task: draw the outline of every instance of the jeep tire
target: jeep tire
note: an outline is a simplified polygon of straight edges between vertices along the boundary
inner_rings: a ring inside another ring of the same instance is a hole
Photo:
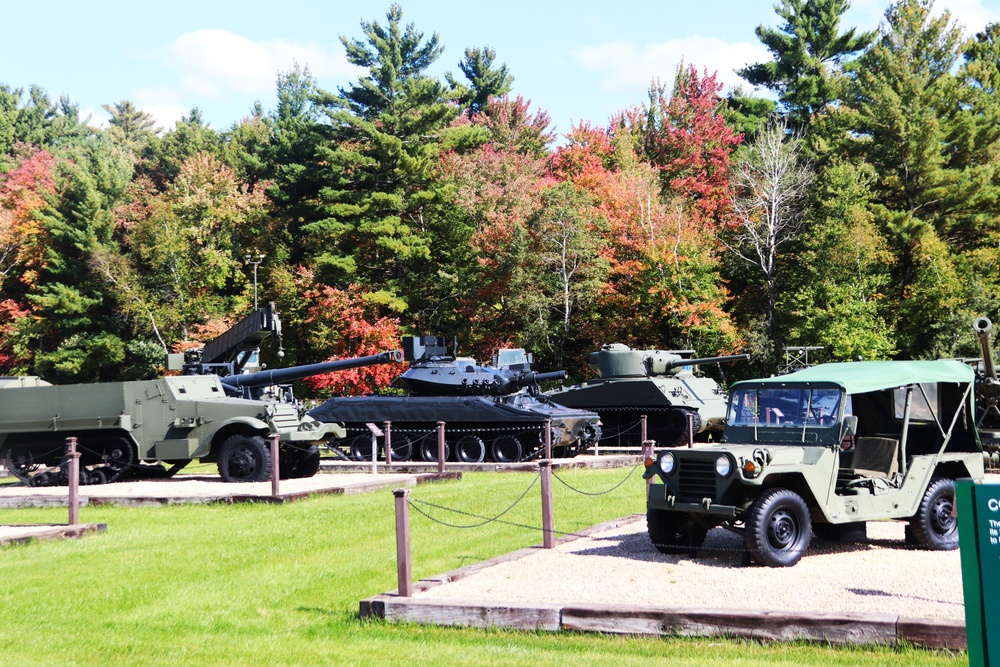
[[[654,547],[660,552],[666,554],[685,554],[696,555],[697,550],[703,543],[707,534],[707,530],[688,514],[666,510],[652,509],[647,509],[647,528],[650,539]]]
[[[745,523],[745,543],[753,559],[760,564],[772,567],[784,567],[793,565],[798,562],[808,549],[811,536],[811,519],[809,509],[800,495],[788,489],[775,488],[765,490],[749,507]]]
[[[955,501],[955,485],[953,480],[946,478],[938,478],[930,483],[927,488],[916,513],[910,520],[911,533],[916,542],[925,549],[938,550],[952,550],[958,548],[958,537],[957,520],[952,514]]]

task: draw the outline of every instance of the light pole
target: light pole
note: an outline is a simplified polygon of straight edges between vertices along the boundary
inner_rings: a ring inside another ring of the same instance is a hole
[[[254,297],[253,295],[254,310],[256,311],[258,307],[257,273],[258,267],[261,262],[265,258],[265,254],[255,254],[257,255],[246,254],[245,259],[247,263],[252,264],[253,268],[253,279]]]

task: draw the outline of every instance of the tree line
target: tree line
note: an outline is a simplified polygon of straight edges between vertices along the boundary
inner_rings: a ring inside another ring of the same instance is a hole
[[[214,130],[195,107],[167,132],[128,99],[104,106],[111,117],[105,129],[91,127],[68,96],[54,102],[39,85],[25,91],[0,83],[0,372],[41,376],[56,383],[147,378],[162,372],[165,352],[194,349],[252,310],[254,261],[262,300],[275,300],[285,322],[283,365],[392,349],[407,332],[457,335],[463,353],[485,358],[498,346],[515,344],[534,351],[539,369],[566,368],[577,378],[585,374],[587,353],[610,341],[641,347],[693,348],[700,357],[746,350],[753,357],[740,374],[774,373],[786,346],[819,346],[824,360],[973,356],[977,350],[969,325],[974,314],[997,318],[1000,281],[1000,23],[965,39],[947,10],[935,16],[931,0],[896,0],[877,31],[863,33],[841,25],[849,0],[780,0],[776,25],[755,30],[772,57],[738,72],[749,86],[724,93],[716,74],[682,63],[669,85],[654,79],[647,99],[618,112],[603,125],[580,122],[558,143],[548,115],[515,90],[513,76],[490,47],[467,47],[455,73],[435,79],[427,69],[443,55],[440,39],[404,22],[401,6],[392,4],[383,20],[362,21],[360,37],[340,36],[349,62],[363,69],[359,79],[334,91],[324,89],[305,66],[278,74],[274,109],[256,105],[228,130]],[[365,392],[386,385],[391,369],[377,368],[311,380],[318,394]]]

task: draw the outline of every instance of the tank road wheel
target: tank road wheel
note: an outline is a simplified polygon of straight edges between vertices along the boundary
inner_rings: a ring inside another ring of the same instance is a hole
[[[490,449],[491,460],[496,462],[507,463],[512,463],[521,460],[523,453],[522,445],[519,439],[515,435],[506,434],[499,436],[493,440]]]
[[[808,508],[800,495],[788,489],[775,488],[764,491],[750,506],[745,523],[745,541],[750,554],[758,563],[772,567],[791,566],[798,562],[807,550],[811,536],[811,518]]]
[[[414,448],[412,439],[408,434],[402,433],[392,433],[391,437],[392,443],[392,460],[400,462],[409,460],[413,455]]]
[[[100,453],[101,458],[106,467],[105,473],[107,482],[114,482],[126,476],[131,470],[136,461],[135,451],[130,442],[124,438],[115,438],[102,443]]]
[[[687,514],[665,510],[647,509],[647,528],[650,539],[653,545],[660,553],[669,554],[682,554],[689,553],[692,557],[696,555],[697,550],[703,543],[707,535],[707,530]]]
[[[372,437],[370,433],[368,434],[363,433],[352,438],[350,442],[350,448],[351,458],[355,461],[370,462],[372,458]]]
[[[458,461],[468,463],[479,463],[484,461],[486,454],[486,448],[485,444],[481,438],[475,435],[468,434],[461,437],[456,444],[456,456]]]
[[[955,498],[955,485],[953,479],[941,478],[932,482],[926,490],[917,512],[910,520],[911,531],[917,542],[924,548],[934,550],[952,550],[958,548],[958,530],[956,518],[952,514]]]
[[[423,438],[419,446],[419,450],[420,458],[425,462],[438,462],[438,443],[436,434],[432,432],[431,434]],[[450,444],[446,442],[444,450],[444,459],[447,461],[450,457]]]
[[[30,446],[23,444],[17,443],[12,445],[6,450],[4,458],[4,464],[6,468],[22,481],[30,485],[30,480],[34,473],[38,471],[41,466],[41,461],[37,460]]]
[[[218,465],[220,474],[224,482],[252,482],[268,480],[271,474],[271,460],[270,449],[266,440],[259,435],[249,436],[239,434],[231,436],[224,441],[220,450]]]

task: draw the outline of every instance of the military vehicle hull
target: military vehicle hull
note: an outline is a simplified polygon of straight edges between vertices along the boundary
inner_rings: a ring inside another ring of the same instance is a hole
[[[661,446],[671,446],[686,443],[691,438],[704,442],[721,433],[726,411],[726,396],[721,386],[712,378],[695,376],[691,369],[695,365],[745,359],[746,355],[696,359],[690,357],[692,351],[634,350],[620,344],[610,344],[591,354],[590,366],[601,376],[587,382],[547,393],[552,400],[565,406],[595,411],[600,415],[604,434],[602,446],[640,446],[642,439],[641,418],[646,416],[646,437]]]
[[[539,457],[543,451],[545,419],[551,420],[553,456],[573,457],[598,442],[601,431],[598,414],[588,411],[567,408],[546,399],[521,393],[505,396],[382,396],[333,398],[309,412],[310,416],[320,421],[343,423],[348,434],[345,446],[346,453],[357,460],[371,459],[371,433],[365,424],[373,423],[381,427],[386,420],[391,422],[391,440],[394,460],[437,461],[437,422],[445,422],[446,459],[464,462],[512,462]],[[377,446],[384,452],[384,439],[378,438]]]
[[[266,437],[279,435],[281,472],[286,476],[309,476],[318,470],[318,444],[328,437],[344,435],[339,425],[300,420],[294,405],[228,397],[218,376],[171,376],[154,380],[53,386],[35,377],[5,378],[0,383],[0,459],[11,472],[29,485],[66,484],[65,440],[76,436],[81,457],[81,481],[91,484],[109,482],[132,476],[162,476],[174,473],[193,459],[218,463],[224,481],[260,481],[271,478],[271,459]]]

